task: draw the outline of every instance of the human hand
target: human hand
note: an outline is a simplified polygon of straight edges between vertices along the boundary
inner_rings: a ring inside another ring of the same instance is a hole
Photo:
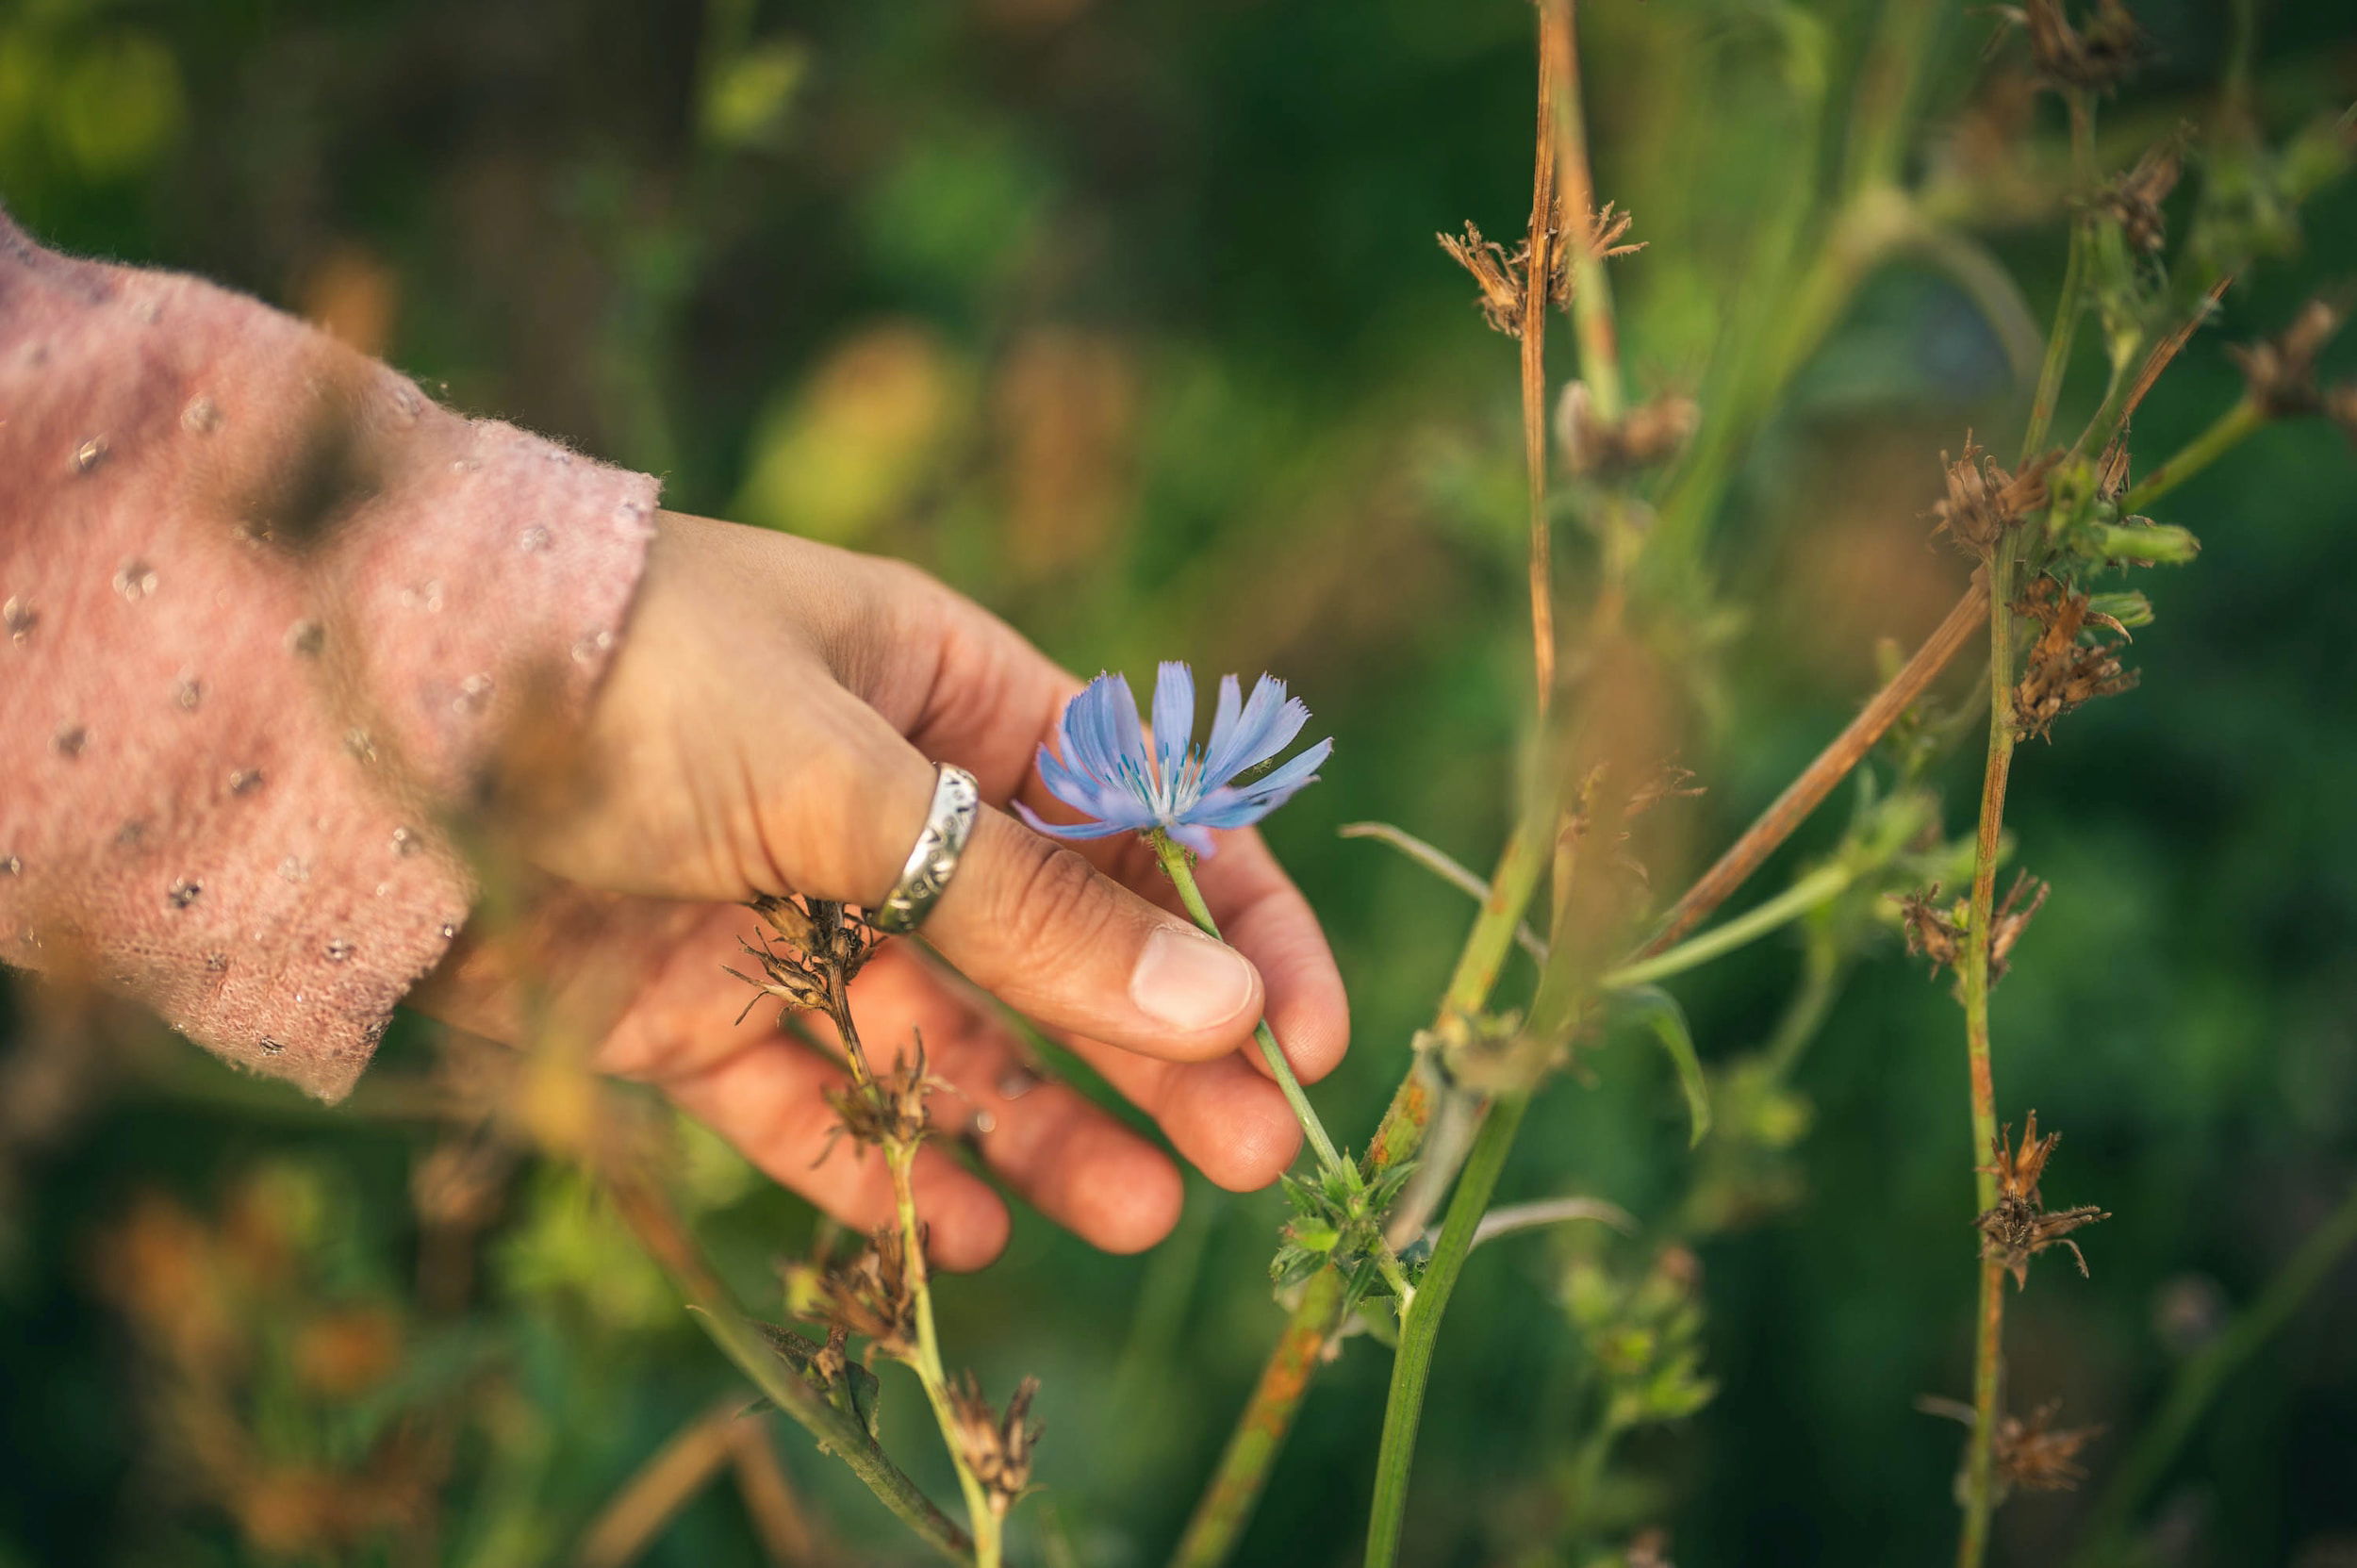
[[[601,1068],[655,1083],[776,1179],[853,1225],[872,1230],[893,1213],[882,1162],[821,1158],[835,1122],[822,1090],[848,1081],[841,1065],[781,1031],[766,1007],[732,1026],[746,993],[719,968],[755,922],[742,900],[789,892],[869,905],[895,882],[930,806],[937,759],[975,773],[986,802],[955,877],[925,927],[924,941],[965,977],[1060,1038],[1155,1120],[1176,1148],[1219,1185],[1262,1187],[1291,1164],[1301,1136],[1282,1096],[1246,1043],[1263,1009],[1304,1081],[1330,1071],[1347,1045],[1346,999],[1315,917],[1253,832],[1224,833],[1199,883],[1232,949],[1187,923],[1150,851],[1133,836],[1064,849],[996,809],[1014,799],[1053,816],[1032,761],[1079,684],[988,613],[911,568],[762,531],[664,514],[631,626],[583,732],[553,769],[541,758],[513,824],[523,856],[556,881],[534,895],[546,980],[577,995],[597,994]],[[973,988],[904,943],[890,944],[860,977],[850,997],[871,1052],[886,1063],[921,1030],[932,1070],[955,1087],[933,1102],[944,1130],[967,1134],[988,1167],[1044,1213],[1109,1251],[1150,1246],[1176,1223],[1182,1186],[1162,1152],[1067,1086],[1036,1080],[1013,1032]],[[992,1188],[940,1149],[926,1149],[915,1175],[935,1261],[954,1269],[981,1266],[1003,1246],[1009,1215]],[[470,940],[414,999],[424,1011],[481,1033],[521,1039],[515,949]]]

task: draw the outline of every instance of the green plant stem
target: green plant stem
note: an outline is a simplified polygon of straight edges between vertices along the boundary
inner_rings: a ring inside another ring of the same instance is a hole
[[[1731,896],[1818,806],[1950,663],[1981,623],[1986,605],[1986,574],[1978,572],[1965,594],[1914,656],[1676,902],[1639,956],[1664,951]],[[1297,1300],[1171,1560],[1172,1568],[1213,1568],[1227,1560],[1260,1494],[1316,1367],[1319,1353],[1342,1319],[1348,1283],[1328,1269],[1310,1279]],[[1553,836],[1554,803],[1542,801],[1526,810],[1503,851],[1438,1012],[1441,1018],[1478,1011],[1487,1003],[1541,875]],[[1429,1074],[1419,1067],[1404,1076],[1369,1146],[1365,1162],[1371,1175],[1415,1155],[1435,1106]]]
[[[1253,1510],[1327,1343],[1347,1312],[1349,1282],[1340,1271],[1328,1267],[1307,1281],[1172,1556],[1170,1568],[1215,1568],[1228,1560]],[[1440,1006],[1440,1017],[1479,1011],[1489,999],[1538,882],[1552,834],[1554,804],[1549,799],[1525,811],[1501,855]],[[1399,1084],[1367,1150],[1366,1170],[1373,1176],[1415,1154],[1432,1112],[1433,1086],[1424,1069],[1411,1070]]]
[[[2176,454],[2155,468],[2127,492],[2120,503],[2121,512],[2133,515],[2203,470],[2264,424],[2266,417],[2248,397],[2235,404]]]
[[[2074,219],[2070,229],[2065,274],[2021,451],[2023,461],[2039,452],[2051,429],[2083,311],[2088,266],[2089,226],[2085,219]],[[2072,90],[2067,96],[2071,127],[2074,176],[2084,196],[2092,173],[2092,110],[2083,91]]]
[[[1989,562],[1990,603],[1989,737],[1982,788],[1963,982],[1973,1146],[1977,1155],[1990,1150],[1998,1135],[1989,1031],[1989,993],[1997,867],[2002,847],[2003,816],[2016,734],[2012,712],[2014,635],[2011,599],[2018,532],[2003,540]],[[2002,1380],[2003,1269],[1997,1262],[1984,1259],[1979,1265],[1979,1308],[1973,1391],[1974,1424],[1968,1439],[1958,1568],[1979,1568],[1986,1553],[1989,1522],[1996,1499],[1993,1446]],[[1980,1166],[1976,1172],[1978,1210],[1985,1213],[1997,1202],[1994,1166]]]
[[[1339,1171],[1350,1168],[1328,1135],[1264,1017],[1256,1026],[1256,1040],[1272,1075],[1290,1104],[1323,1170]],[[1219,928],[1203,899],[1192,870],[1192,853],[1158,829],[1148,836],[1162,867],[1178,891],[1181,901],[1196,924],[1214,938],[1220,937]]]
[[[1002,1520],[964,1457],[942,1357],[923,1246],[925,1243],[913,1192],[913,1164],[920,1144],[914,1142],[887,1144],[884,1152],[893,1185],[904,1263],[915,1302],[916,1341],[915,1356],[904,1362],[919,1378],[957,1474],[974,1539],[977,1568],[998,1568],[1002,1560]]]
[[[2332,1213],[2299,1246],[2259,1296],[2243,1312],[2183,1364],[2157,1414],[2144,1426],[2133,1449],[2117,1469],[2094,1510],[2081,1560],[2094,1560],[2126,1530],[2137,1508],[2164,1474],[2210,1405],[2233,1373],[2277,1334],[2357,1241],[2357,1187],[2353,1187]]]
[[[608,1169],[596,1172],[618,1211],[649,1253],[688,1302],[699,1324],[718,1347],[770,1400],[811,1433],[822,1449],[833,1452],[928,1547],[953,1563],[974,1562],[974,1543],[891,1461],[854,1414],[829,1402],[823,1394],[786,1365],[734,1303],[661,1194],[641,1175]]]
[[[1511,1095],[1497,1100],[1481,1128],[1457,1186],[1420,1291],[1405,1315],[1393,1368],[1377,1464],[1365,1558],[1366,1568],[1390,1568],[1396,1559],[1404,1520],[1415,1441],[1439,1328],[1528,1104],[1526,1096]]]
[[[1567,1484],[1562,1536],[1575,1543],[1582,1541],[1587,1520],[1592,1513],[1597,1494],[1612,1452],[1622,1434],[1622,1428],[1607,1419],[1599,1418],[1595,1428],[1582,1440],[1574,1457]]]
[[[1780,1081],[1788,1078],[1801,1056],[1821,1030],[1841,989],[1851,957],[1837,943],[1813,933],[1805,953],[1802,979],[1760,1055],[1772,1078]]]
[[[1579,367],[1595,416],[1607,422],[1618,421],[1625,410],[1612,291],[1605,259],[1594,245],[1593,218],[1597,208],[1586,135],[1574,4],[1567,0],[1551,0],[1543,9],[1560,9],[1558,53],[1550,59],[1542,41],[1542,78],[1552,89],[1548,124],[1542,124],[1542,135],[1553,135],[1562,200],[1559,220],[1563,232],[1558,242],[1570,248],[1569,262],[1573,289],[1570,307],[1579,349]]]
[[[1349,1282],[1340,1270],[1328,1267],[1310,1278],[1285,1327],[1170,1560],[1171,1568],[1215,1568],[1228,1560],[1254,1509],[1328,1339],[1343,1316]]]
[[[1838,863],[1819,867],[1781,893],[1748,911],[1678,945],[1607,972],[1598,982],[1606,990],[1618,990],[1653,983],[1715,959],[1804,916],[1845,891],[1855,876],[1851,867]]]

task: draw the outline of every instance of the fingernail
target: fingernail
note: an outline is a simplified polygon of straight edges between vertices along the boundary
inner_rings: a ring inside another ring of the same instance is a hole
[[[1211,1029],[1233,1021],[1251,1000],[1256,979],[1248,963],[1232,949],[1211,937],[1178,927],[1162,927],[1150,934],[1130,980],[1130,999],[1143,1013],[1171,1029],[1190,1032]]]

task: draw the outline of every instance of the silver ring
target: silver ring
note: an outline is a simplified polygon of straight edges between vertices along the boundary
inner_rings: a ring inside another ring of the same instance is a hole
[[[975,824],[980,806],[979,784],[971,773],[951,764],[938,763],[936,783],[927,817],[895,885],[868,915],[869,923],[878,930],[892,934],[911,934],[924,923],[953,876]]]

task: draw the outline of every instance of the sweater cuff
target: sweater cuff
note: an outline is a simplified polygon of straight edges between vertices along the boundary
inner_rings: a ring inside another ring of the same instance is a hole
[[[0,957],[29,967],[85,974],[136,997],[223,1056],[334,1099],[350,1091],[402,996],[442,959],[476,891],[438,822],[472,804],[485,773],[523,725],[566,734],[578,725],[620,637],[652,533],[657,486],[505,425],[450,415],[406,379],[269,307],[190,278],[70,260],[31,245],[0,216]]]

